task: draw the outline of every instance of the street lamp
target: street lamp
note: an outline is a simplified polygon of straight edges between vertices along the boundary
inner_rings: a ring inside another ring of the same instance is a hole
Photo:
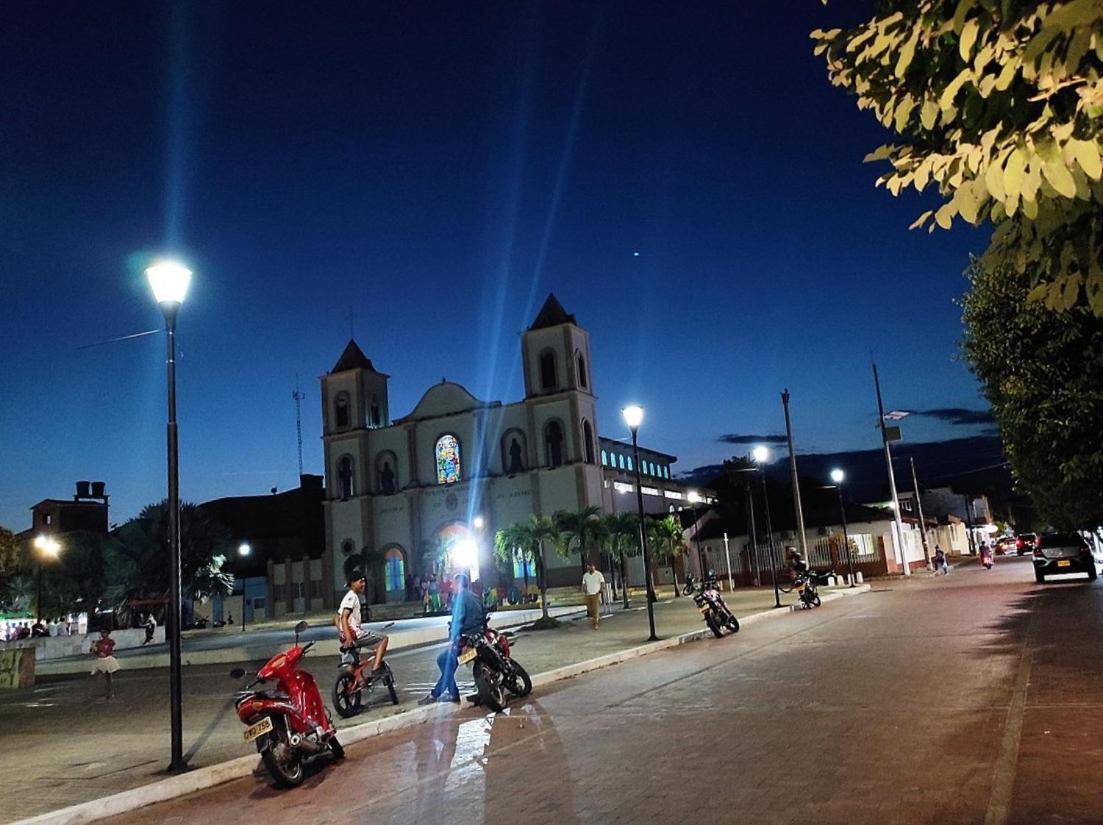
[[[852,555],[849,544],[844,502],[842,489],[845,478],[845,472],[839,468],[835,468],[829,473],[838,494],[841,520],[843,532],[844,544],[846,552],[848,566],[849,586],[854,587],[856,586]]]
[[[650,634],[649,641],[657,641],[654,617],[653,605],[655,597],[651,574],[651,559],[646,532],[638,444],[638,431],[644,417],[644,410],[639,405],[630,405],[622,410],[623,418],[631,433],[633,449],[633,464],[635,476],[640,536],[645,572],[647,610]]]
[[[694,538],[700,569],[701,579],[704,580],[707,574],[705,559],[702,553],[699,538],[699,522],[697,504],[701,502],[702,498],[696,490],[690,490],[687,495],[688,499],[693,506],[694,524]]]
[[[760,471],[764,502],[769,553],[770,554],[776,609],[781,607],[778,577],[778,565],[777,553],[773,533],[770,506],[764,466],[769,458],[769,449],[763,445],[758,445],[752,451],[752,456]]]
[[[51,536],[44,534],[40,534],[33,540],[33,545],[40,552],[37,561],[37,577],[35,611],[36,622],[42,619],[42,557],[47,556],[57,559],[61,548],[59,542]]]
[[[181,585],[180,574],[181,560],[179,512],[179,479],[175,379],[175,344],[176,318],[190,284],[192,272],[180,263],[168,260],[157,262],[145,270],[149,284],[165,318],[167,339],[167,445],[168,495],[168,540],[170,559],[170,586],[167,622],[170,658],[170,703],[171,757],[169,770],[177,773],[186,767],[182,745],[181,632]]]
[[[246,630],[246,577],[242,576],[242,604],[241,608],[242,630],[243,634]],[[246,558],[251,555],[252,550],[251,545],[246,541],[239,543],[238,552],[239,557]]]

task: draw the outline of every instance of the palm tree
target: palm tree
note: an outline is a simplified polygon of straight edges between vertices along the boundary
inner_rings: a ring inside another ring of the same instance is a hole
[[[583,572],[595,545],[600,546],[605,528],[601,519],[601,508],[593,505],[576,512],[558,511],[554,517],[555,523],[561,534],[557,549],[564,558],[568,558],[576,548],[579,553]]]
[[[495,537],[496,554],[504,561],[510,561],[518,551],[525,560],[532,560],[536,561],[538,585],[541,594],[542,612],[542,620],[550,620],[548,609],[545,548],[548,543],[558,547],[560,540],[560,532],[552,518],[533,514],[529,521],[516,524],[498,531]]]
[[[657,557],[668,561],[671,567],[675,597],[679,596],[678,583],[675,565],[678,557],[687,550],[682,527],[672,514],[662,519],[651,521],[648,525],[649,537]]]
[[[602,519],[605,530],[607,550],[615,560],[619,560],[621,569],[623,600],[623,604],[625,608],[629,607],[629,597],[627,575],[627,558],[639,554],[639,520],[636,514],[628,512],[617,514],[607,514]]]

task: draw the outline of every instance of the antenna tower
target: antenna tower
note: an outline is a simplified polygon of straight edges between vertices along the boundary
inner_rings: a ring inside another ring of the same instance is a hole
[[[303,475],[302,429],[301,416],[301,401],[305,398],[305,394],[300,391],[299,386],[299,377],[297,373],[296,378],[296,387],[292,395],[295,402],[296,410],[297,441],[298,451],[298,461],[299,477]]]

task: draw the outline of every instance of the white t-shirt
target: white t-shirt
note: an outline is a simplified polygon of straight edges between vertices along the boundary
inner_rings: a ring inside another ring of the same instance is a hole
[[[353,633],[358,635],[360,630],[361,620],[361,608],[359,595],[354,591],[350,589],[343,598],[339,606],[338,612],[338,616],[342,615],[346,610],[351,611],[348,617],[348,624]]]
[[[600,593],[605,583],[604,577],[600,571],[595,570],[594,572],[588,572],[583,575],[582,580],[584,591],[588,596],[596,595]]]

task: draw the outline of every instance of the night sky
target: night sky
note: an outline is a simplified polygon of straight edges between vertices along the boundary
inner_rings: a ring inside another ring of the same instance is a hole
[[[0,4],[0,353],[0,524],[21,531],[38,499],[70,496],[76,479],[103,479],[113,495],[111,521],[121,522],[165,494],[163,335],[99,344],[163,324],[141,272],[154,254],[175,251],[197,273],[179,321],[179,399],[182,497],[192,502],[297,485],[294,387],[302,382],[305,470],[322,472],[319,376],[334,365],[351,332],[390,382],[391,416],[405,415],[430,385],[448,377],[488,400],[514,401],[521,396],[518,337],[550,290],[590,330],[601,435],[623,436],[619,408],[636,401],[648,410],[640,442],[678,455],[682,471],[749,449],[719,438],[784,433],[780,389],[791,389],[798,453],[877,446],[869,353],[877,354],[888,407],[937,411],[903,422],[907,441],[929,441],[976,433],[979,425],[937,412],[945,408],[984,409],[975,382],[957,356],[963,269],[987,234],[908,232],[924,201],[873,188],[878,169],[861,161],[885,137],[874,119],[828,82],[807,33],[865,18],[866,3],[810,0],[712,5],[557,2],[328,4],[219,4],[8,2]]]

